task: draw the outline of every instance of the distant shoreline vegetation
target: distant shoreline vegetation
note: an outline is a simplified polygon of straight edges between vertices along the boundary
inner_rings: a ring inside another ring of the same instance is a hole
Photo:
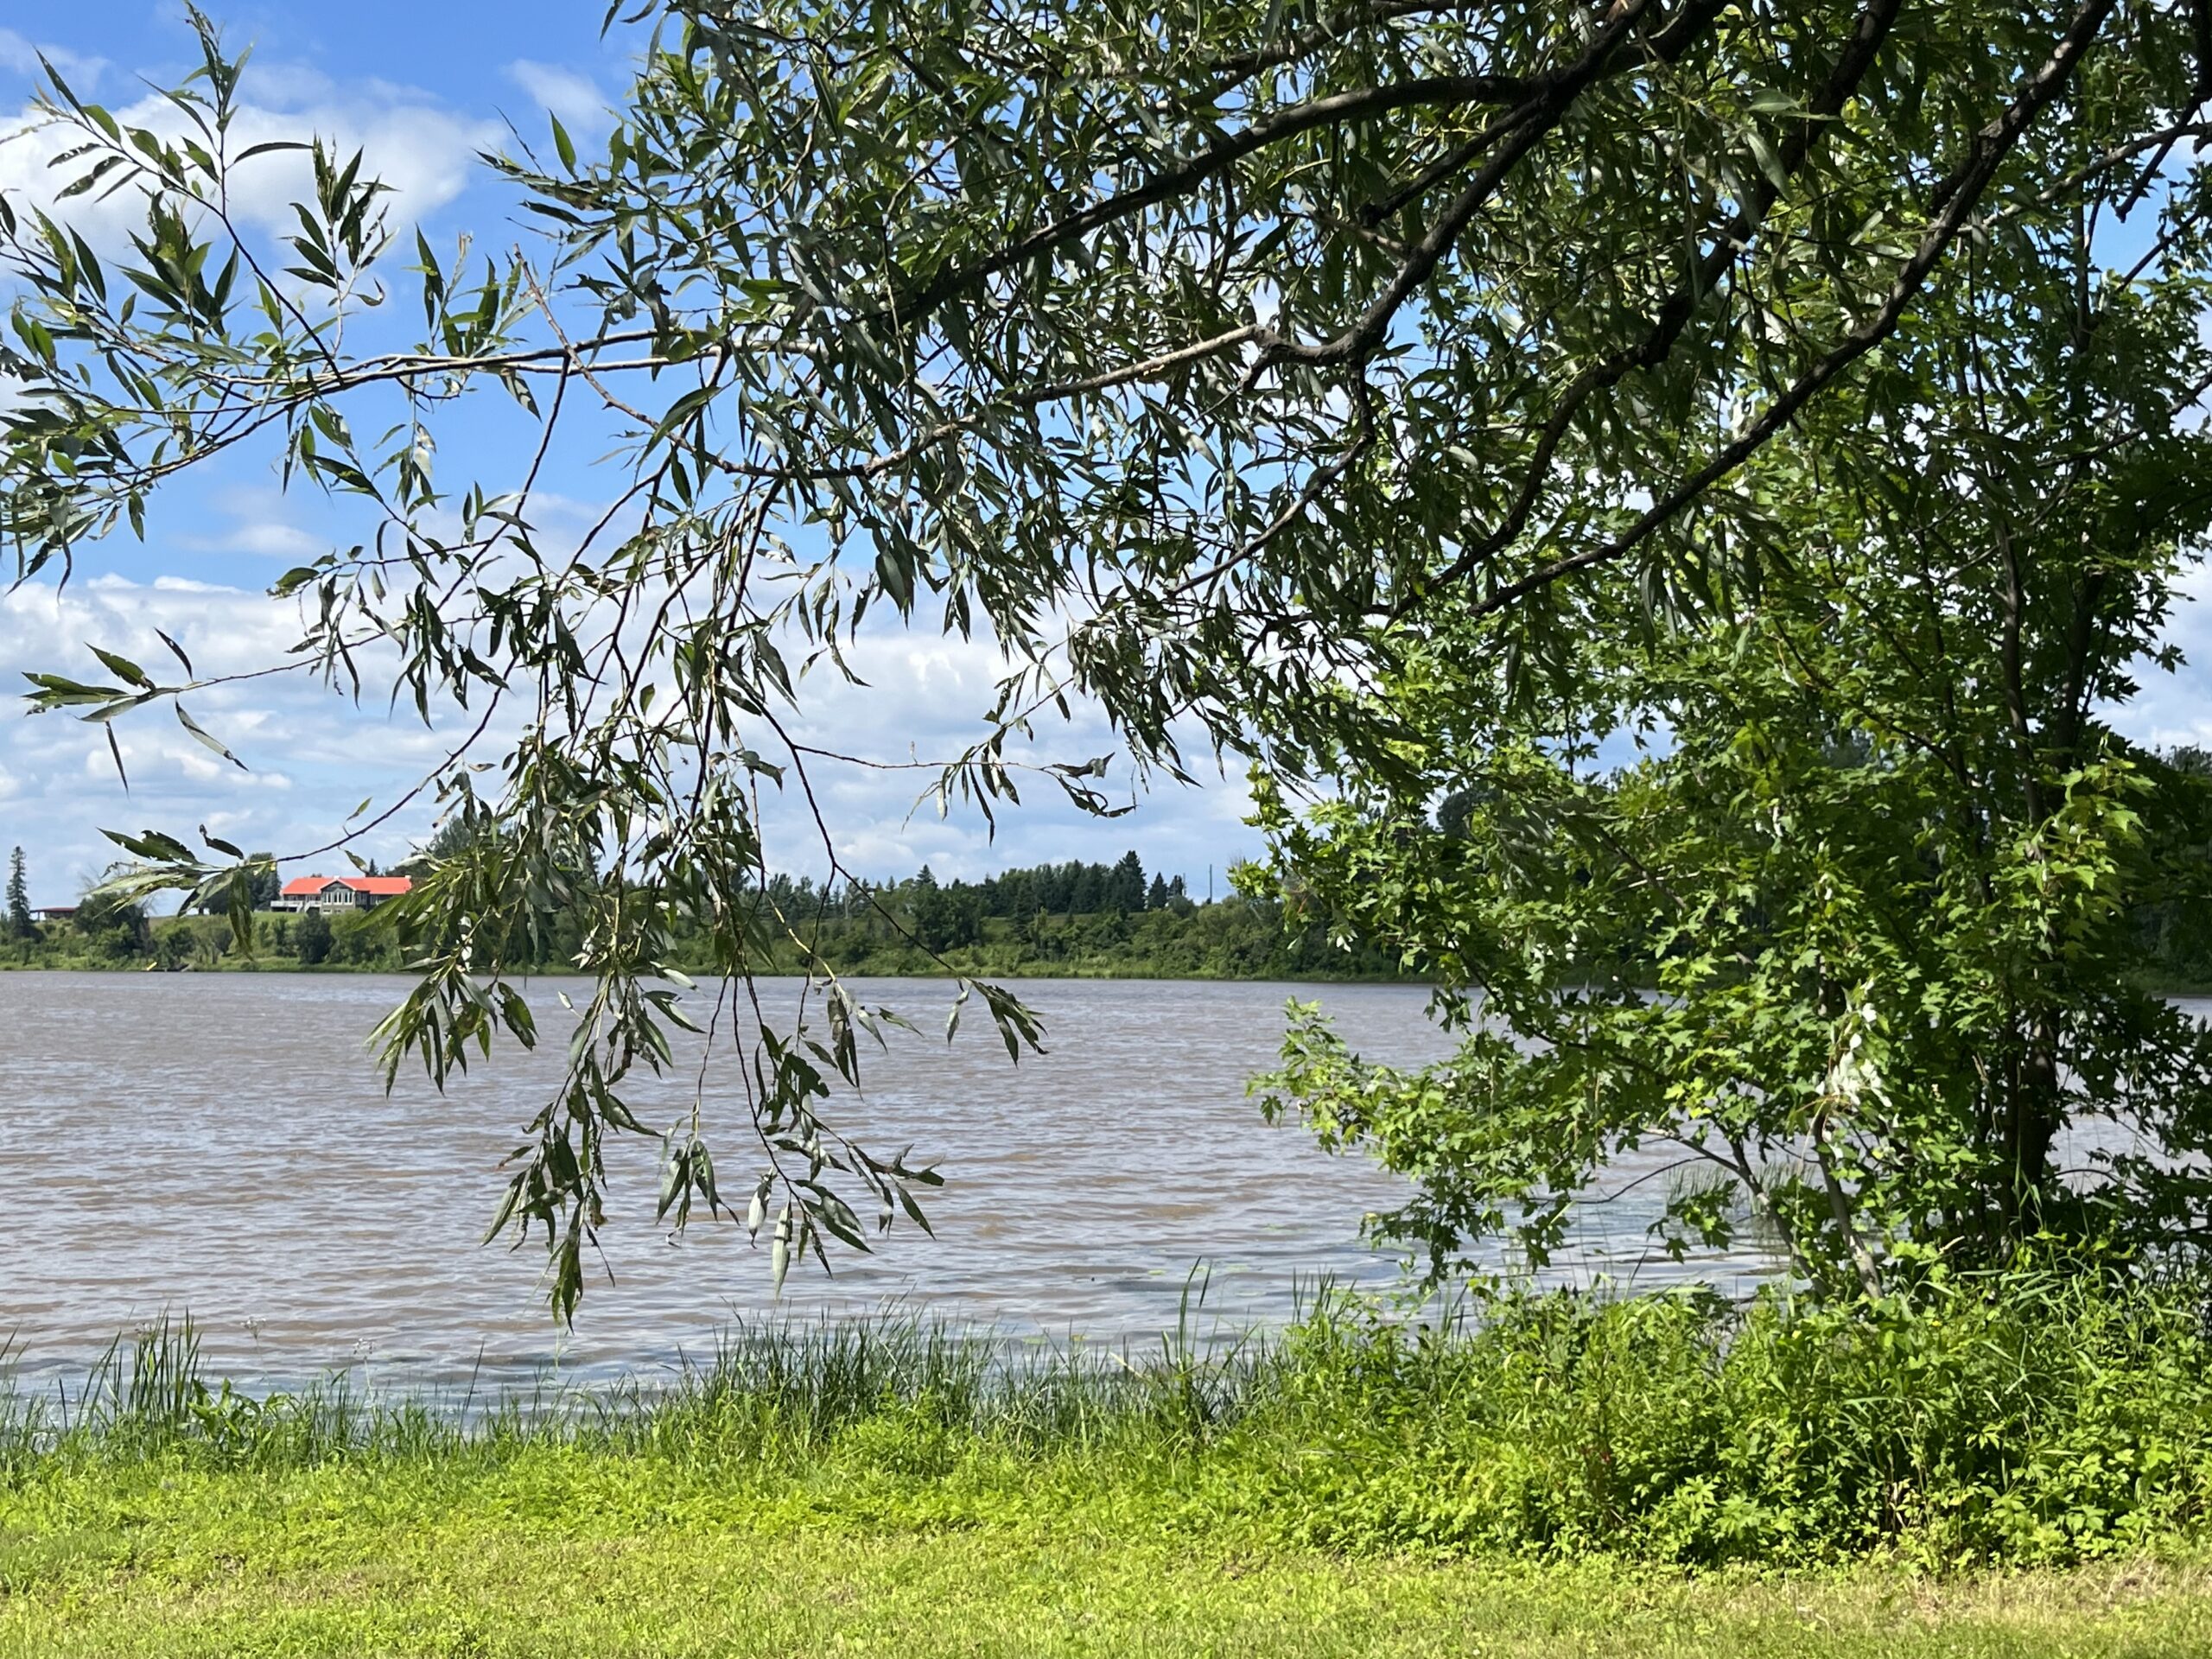
[[[900,881],[817,888],[808,880],[774,874],[760,891],[762,906],[784,917],[823,966],[853,977],[1041,977],[1347,982],[1403,981],[1396,962],[1373,948],[1332,940],[1325,923],[1291,917],[1277,898],[1236,889],[1217,901],[1193,900],[1182,878],[1148,874],[1134,850],[1114,864],[1071,861],[1011,870],[976,881],[938,881],[927,866]],[[256,912],[251,950],[242,948],[224,915],[148,916],[141,907],[88,896],[70,915],[41,921],[32,912],[0,925],[0,970],[403,972],[412,955],[379,911]],[[506,959],[507,974],[575,972],[582,924],[563,916],[551,930],[556,947],[536,959]],[[809,964],[798,944],[785,940],[758,967],[762,974],[802,973]],[[703,939],[696,963],[680,956],[673,966],[709,969]]]
[[[829,969],[851,977],[1096,978],[1100,979],[1426,983],[1369,941],[1336,938],[1325,916],[1299,916],[1265,887],[1269,878],[1252,866],[1231,868],[1226,897],[1193,900],[1182,878],[1148,874],[1134,849],[1113,864],[1071,861],[1013,869],[976,881],[938,881],[927,865],[903,880],[817,887],[809,880],[775,874],[760,889],[761,903],[787,918]],[[404,973],[412,956],[378,911],[273,912],[276,881],[257,894],[251,951],[241,949],[225,915],[148,916],[141,906],[88,894],[67,916],[27,906],[22,849],[14,850],[0,911],[0,970]],[[2150,906],[2136,921],[2144,947],[2138,982],[2160,995],[2212,995],[2212,902],[2190,895]],[[507,957],[501,971],[517,976],[575,974],[582,922],[564,915],[554,925],[557,948],[538,957]],[[758,966],[763,975],[799,975],[808,967],[798,945],[785,942]],[[443,836],[397,871],[421,874],[452,837]],[[712,972],[704,948],[671,964],[683,971]]]

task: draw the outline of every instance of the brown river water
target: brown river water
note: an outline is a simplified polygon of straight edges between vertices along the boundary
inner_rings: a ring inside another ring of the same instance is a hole
[[[1205,1279],[1198,1337],[1281,1323],[1319,1281],[1390,1287],[1398,1267],[1360,1242],[1362,1216],[1402,1201],[1405,1188],[1359,1158],[1324,1155],[1301,1128],[1263,1125],[1244,1084],[1274,1061],[1288,996],[1319,998],[1353,1043],[1371,1058],[1414,1061],[1445,1051],[1414,987],[1025,981],[1014,988],[1047,1020],[1049,1052],[1016,1065],[973,1007],[952,1044],[942,1039],[948,989],[922,981],[859,983],[866,1001],[894,1006],[934,1037],[902,1034],[866,1060],[867,1099],[842,1108],[879,1154],[911,1142],[948,1180],[931,1206],[934,1239],[903,1224],[869,1257],[833,1256],[835,1280],[795,1265],[780,1305],[771,1298],[766,1257],[734,1226],[697,1222],[678,1239],[655,1224],[657,1143],[618,1147],[604,1250],[573,1332],[558,1330],[543,1302],[543,1250],[480,1243],[505,1185],[498,1166],[559,1076],[559,981],[531,988],[549,1042],[532,1053],[505,1046],[441,1096],[416,1071],[387,1095],[365,1040],[406,983],[383,976],[101,975],[0,973],[0,1332],[20,1386],[80,1375],[113,1338],[165,1315],[194,1319],[209,1372],[278,1387],[347,1367],[376,1386],[649,1376],[709,1355],[732,1320],[902,1311],[1023,1336],[1149,1344],[1177,1324],[1193,1269]],[[1625,1197],[1591,1211],[1567,1272],[1647,1286],[1694,1274],[1738,1285],[1772,1266],[1751,1253],[1676,1267],[1653,1251],[1644,1231],[1667,1190],[1632,1163],[1617,1172]],[[751,1167],[744,1116],[727,1090],[709,1084],[705,1128],[728,1187],[743,1193]],[[639,1116],[658,1125],[688,1111],[693,1076],[640,1090]],[[798,994],[790,982],[767,1004],[772,1019]]]

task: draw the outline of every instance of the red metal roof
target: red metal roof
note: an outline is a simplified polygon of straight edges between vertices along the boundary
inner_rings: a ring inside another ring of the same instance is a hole
[[[396,897],[411,892],[411,878],[392,876],[333,878],[317,874],[295,879],[282,888],[283,897],[312,897],[333,884],[375,897]]]

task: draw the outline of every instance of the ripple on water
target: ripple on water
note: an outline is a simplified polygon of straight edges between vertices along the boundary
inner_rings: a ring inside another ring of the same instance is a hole
[[[10,1225],[0,1230],[0,1332],[12,1326],[19,1376],[79,1370],[118,1331],[188,1309],[211,1370],[277,1384],[357,1363],[396,1380],[528,1377],[554,1364],[578,1381],[656,1369],[709,1353],[729,1319],[772,1313],[763,1257],[729,1226],[699,1226],[677,1242],[652,1225],[655,1147],[617,1147],[605,1252],[573,1334],[554,1331],[542,1303],[541,1252],[479,1246],[504,1185],[498,1166],[557,1076],[559,1045],[497,1053],[442,1096],[409,1074],[387,1095],[363,1044],[404,984],[384,976],[0,974],[0,1188],[10,1196]],[[877,1147],[914,1146],[948,1177],[932,1207],[935,1240],[905,1227],[828,1281],[794,1275],[782,1311],[801,1317],[902,1308],[1012,1332],[1147,1338],[1175,1325],[1192,1265],[1211,1266],[1204,1317],[1230,1328],[1282,1319],[1317,1281],[1387,1284],[1395,1269],[1358,1241],[1362,1213],[1402,1201],[1402,1186],[1360,1160],[1325,1156],[1298,1128],[1262,1125],[1243,1085],[1274,1061],[1286,997],[1319,995],[1353,1043],[1377,1057],[1414,1059],[1443,1051],[1418,988],[1025,982],[1023,996],[1047,1017],[1052,1052],[1009,1065],[996,1035],[970,1019],[953,1043],[903,1035],[868,1061],[869,1096],[842,1109]],[[1649,1252],[1643,1230],[1664,1185],[1653,1182],[1643,1206],[1614,1205],[1584,1238],[1585,1260],[1623,1276],[1680,1274]],[[727,1088],[709,1088],[707,1122],[725,1147],[724,1185],[741,1185],[742,1108]],[[689,1104],[690,1067],[640,1091],[640,1117],[672,1122]],[[925,1011],[946,1001],[944,987],[903,981],[860,985],[866,1000]],[[563,1016],[549,983],[531,997],[548,1031]],[[1703,1265],[1726,1276],[1762,1269],[1745,1256]]]

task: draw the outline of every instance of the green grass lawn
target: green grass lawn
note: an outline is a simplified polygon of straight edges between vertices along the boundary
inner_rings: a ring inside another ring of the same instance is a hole
[[[995,1523],[964,1524],[784,1478],[728,1487],[652,1459],[551,1449],[469,1469],[376,1464],[253,1472],[148,1463],[43,1472],[0,1496],[0,1656],[943,1654],[1723,1656],[1736,1659],[1814,1656],[2177,1656],[2212,1653],[2212,1561],[2202,1556],[1938,1580],[1878,1563],[1816,1573],[1695,1574],[1597,1561],[1553,1567],[1335,1556],[1173,1533],[1071,1497]]]

